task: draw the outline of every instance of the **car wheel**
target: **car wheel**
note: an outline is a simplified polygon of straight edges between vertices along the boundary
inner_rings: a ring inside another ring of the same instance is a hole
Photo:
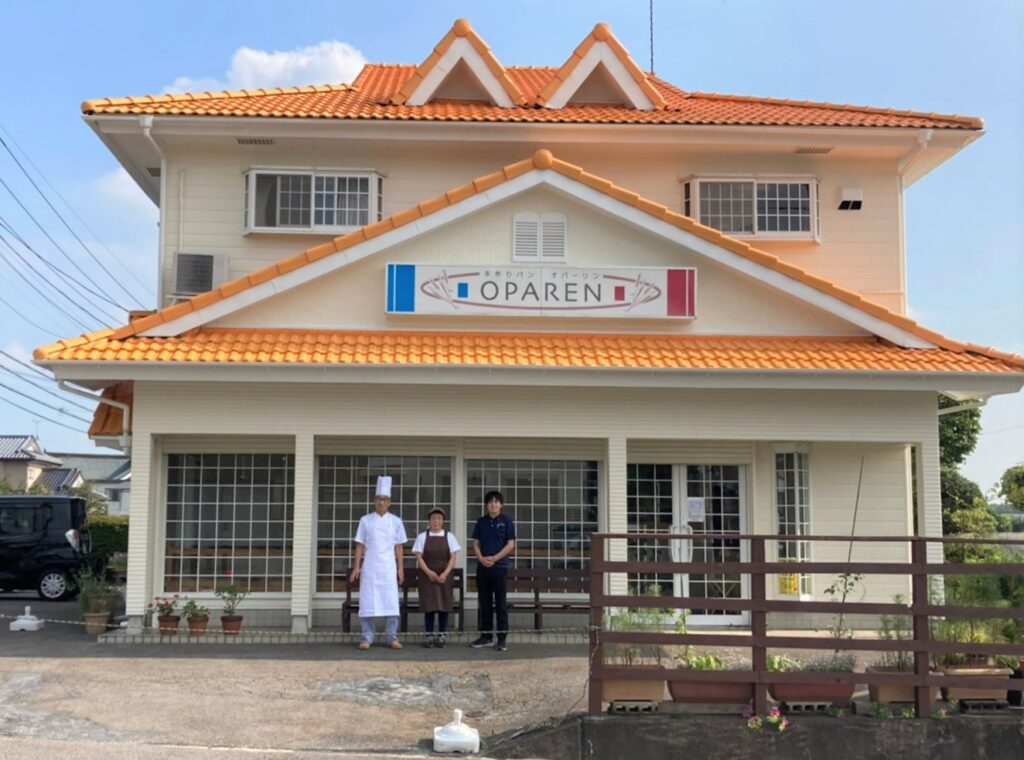
[[[39,597],[44,600],[51,601],[58,601],[67,598],[72,591],[70,577],[65,571],[57,569],[51,569],[42,573],[37,584],[37,592]]]

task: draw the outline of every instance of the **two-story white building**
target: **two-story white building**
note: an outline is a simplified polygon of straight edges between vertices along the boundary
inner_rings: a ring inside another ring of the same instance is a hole
[[[160,307],[128,324],[39,348],[34,358],[62,378],[103,394],[91,432],[98,440],[130,446],[133,459],[128,612],[136,628],[152,595],[167,592],[208,598],[228,574],[252,590],[244,610],[250,625],[336,626],[357,519],[369,509],[378,473],[395,477],[394,508],[412,533],[439,504],[463,543],[488,488],[503,489],[520,535],[514,562],[521,567],[583,567],[592,531],[665,531],[688,524],[696,533],[740,532],[781,535],[848,534],[859,492],[858,534],[940,534],[937,394],[966,400],[1019,391],[1024,380],[1024,358],[946,338],[907,317],[902,213],[905,188],[983,134],[978,118],[690,92],[641,71],[604,23],[596,26],[560,68],[504,67],[467,22],[459,20],[420,65],[367,65],[352,84],[94,100],[83,104],[84,119],[160,208]],[[637,591],[652,582],[711,600],[746,593],[740,577],[626,578]],[[776,584],[777,594],[820,596],[824,579],[795,575]],[[743,551],[733,539],[694,541],[698,556],[724,559]],[[781,539],[775,550],[793,561],[810,558],[806,544]],[[866,590],[883,601],[906,586],[897,578]],[[744,624],[710,606],[692,621]],[[816,559],[845,559],[846,546],[815,548]],[[620,546],[618,556],[652,556],[650,546]],[[879,558],[906,551],[878,546]]]

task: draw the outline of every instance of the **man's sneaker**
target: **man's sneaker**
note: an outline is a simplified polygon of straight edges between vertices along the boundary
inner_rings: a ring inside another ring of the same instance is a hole
[[[480,648],[491,647],[495,644],[490,636],[481,635],[469,645],[473,648]]]
[[[358,649],[361,650],[369,650],[371,646],[369,642],[365,641],[360,641],[358,645]]]
[[[402,644],[399,640],[395,639],[390,642],[390,648],[394,650],[398,650],[402,648]]]
[[[426,635],[423,646],[426,648],[432,648],[436,646],[435,638],[431,635]]]
[[[508,647],[505,641],[498,641],[495,646],[495,650],[499,652],[508,652]]]
[[[440,634],[435,638],[434,646],[438,648],[444,648],[446,645],[446,637],[444,634]]]

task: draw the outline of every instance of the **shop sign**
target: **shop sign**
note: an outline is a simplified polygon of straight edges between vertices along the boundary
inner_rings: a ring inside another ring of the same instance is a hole
[[[693,319],[696,315],[696,270],[692,268],[580,268],[542,266],[426,265],[387,264],[386,312],[393,314],[518,316]]]

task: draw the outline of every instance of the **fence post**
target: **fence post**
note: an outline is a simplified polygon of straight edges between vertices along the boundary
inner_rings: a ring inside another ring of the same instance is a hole
[[[588,710],[591,715],[600,714],[602,705],[603,679],[599,676],[604,664],[603,647],[599,634],[603,628],[604,594],[603,571],[597,568],[603,562],[604,552],[604,538],[598,535],[594,535],[591,542],[590,571],[590,608]]]
[[[929,603],[928,595],[927,552],[927,541],[919,537],[912,539],[912,610],[914,625],[914,638],[915,646],[914,653],[915,675],[919,682],[930,675],[930,663],[929,652],[921,646],[928,644],[930,637],[929,617],[926,609]],[[931,709],[930,687],[922,683],[915,685],[915,713],[917,718],[929,718]]]
[[[751,572],[751,600],[763,609],[752,610],[751,619],[752,646],[751,651],[751,666],[755,676],[754,691],[754,709],[756,714],[763,715],[767,710],[767,685],[759,674],[765,673],[767,669],[766,652],[766,613],[763,608],[766,597],[766,573],[762,572]],[[765,542],[764,538],[755,538],[751,540],[751,563],[762,564],[766,561]]]

